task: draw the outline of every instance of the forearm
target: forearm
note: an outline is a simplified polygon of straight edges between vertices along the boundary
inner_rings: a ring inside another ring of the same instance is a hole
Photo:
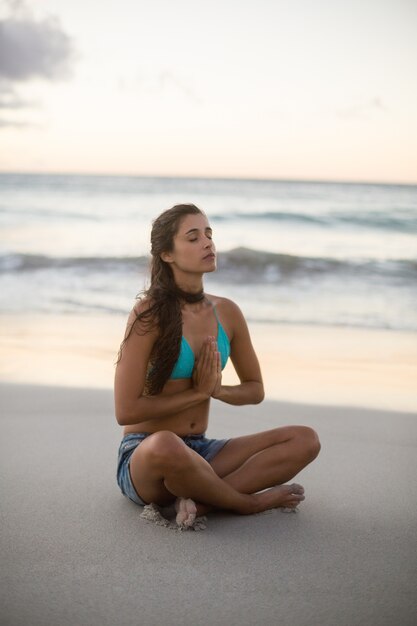
[[[192,388],[186,390],[171,394],[166,395],[146,396],[141,396],[132,402],[116,402],[116,418],[119,424],[125,426],[151,420],[170,416],[206,401],[209,397],[207,394]]]
[[[264,392],[263,383],[256,381],[247,381],[240,384],[231,386],[221,385],[220,390],[212,397],[226,403],[233,405],[259,404],[264,398]]]

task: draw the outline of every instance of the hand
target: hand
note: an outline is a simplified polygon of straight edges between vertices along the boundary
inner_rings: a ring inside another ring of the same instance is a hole
[[[213,398],[217,398],[219,396],[221,388],[222,378],[221,357],[220,352],[217,352],[217,378],[215,387],[211,395],[212,395]]]
[[[209,397],[211,396],[217,384],[218,376],[218,359],[217,344],[214,337],[209,336],[203,344],[197,359],[196,362],[193,373],[193,384],[195,389]]]

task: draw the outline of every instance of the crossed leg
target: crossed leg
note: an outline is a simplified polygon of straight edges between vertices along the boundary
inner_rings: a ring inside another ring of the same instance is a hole
[[[170,431],[160,431],[148,437],[132,454],[130,465],[131,478],[136,490],[145,501],[165,505],[177,498],[197,501],[197,514],[201,515],[213,508],[229,509],[242,514],[249,514],[281,506],[295,506],[304,499],[303,490],[299,485],[283,485],[282,483],[290,479],[317,456],[320,446],[316,433],[308,427],[291,426],[275,429],[230,440],[209,464],[195,452],[188,448],[180,438]]]
[[[211,462],[213,469],[226,482],[241,493],[251,494],[278,485],[282,485],[293,478],[305,467],[316,458],[320,450],[320,443],[316,432],[309,427],[299,426],[288,426],[240,437],[230,440]],[[300,502],[299,495],[304,493],[303,488],[294,490],[295,495],[294,499],[289,498],[282,506],[294,509]],[[198,505],[198,514],[201,515],[210,510],[208,506]]]

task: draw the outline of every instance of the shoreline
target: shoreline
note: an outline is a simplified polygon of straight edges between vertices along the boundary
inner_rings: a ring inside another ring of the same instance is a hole
[[[219,412],[223,415],[237,416],[241,410],[247,413],[248,421],[242,420],[240,425],[245,434],[253,433],[256,422],[252,422],[253,415],[259,410],[263,412],[275,408],[279,414],[284,413],[290,417],[299,415],[303,413],[309,416],[322,416],[322,412],[332,419],[341,416],[347,411],[358,417],[368,416],[375,417],[381,416],[391,418],[399,417],[417,419],[417,410],[404,410],[344,404],[313,403],[282,399],[275,399],[270,397],[255,405],[229,405],[217,400],[211,399],[210,420],[213,415],[216,422],[220,419]],[[0,406],[5,406],[9,400],[13,399],[13,404],[6,408],[20,411],[26,407],[26,397],[28,393],[40,397],[47,395],[52,398],[54,394],[67,396],[69,405],[71,398],[81,396],[89,402],[99,398],[99,404],[105,402],[109,407],[113,402],[113,390],[109,388],[88,386],[52,385],[45,383],[33,383],[4,381],[0,380]],[[226,433],[227,427],[219,421],[216,426]],[[122,432],[123,426],[118,424],[114,415],[114,426]],[[216,438],[218,433],[212,433]]]
[[[417,333],[336,327],[250,323],[249,327],[264,379],[266,400],[311,405],[360,407],[407,412],[417,412]],[[113,389],[114,365],[126,320],[125,316],[1,315],[0,346],[3,356],[0,366],[0,382],[5,383],[107,389]],[[223,373],[223,384],[235,384],[237,379],[230,360]]]

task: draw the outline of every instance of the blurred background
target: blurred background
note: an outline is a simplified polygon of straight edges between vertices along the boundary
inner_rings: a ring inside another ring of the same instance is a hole
[[[1,347],[0,381],[111,387],[114,363],[126,318],[137,294],[145,287],[151,222],[160,212],[179,202],[193,202],[208,213],[219,255],[219,271],[207,277],[205,289],[236,300],[248,319],[261,360],[270,397],[298,401],[344,403],[416,410],[417,342],[417,39],[417,5],[413,0],[292,2],[281,0],[191,2],[187,1],[40,0],[0,2],[0,213],[2,236],[0,253]]]

